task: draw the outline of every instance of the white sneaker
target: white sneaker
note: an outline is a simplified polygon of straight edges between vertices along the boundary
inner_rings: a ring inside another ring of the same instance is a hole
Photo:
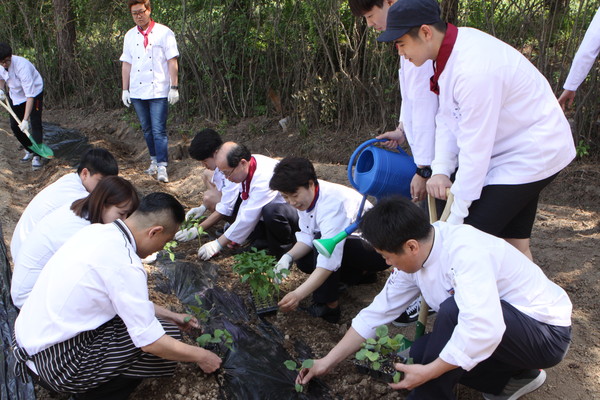
[[[546,379],[546,372],[543,370],[531,370],[523,373],[519,376],[512,377],[499,395],[495,395],[484,393],[482,395],[485,400],[516,400],[529,393],[533,392],[543,385]]]
[[[158,181],[166,183],[169,182],[167,171],[165,166],[158,166],[157,171],[157,179]]]
[[[32,166],[33,170],[35,170],[39,169],[43,166],[43,162],[40,156],[35,155],[32,159]]]
[[[158,166],[156,161],[154,160],[152,160],[148,169],[146,170],[145,171],[146,174],[153,175],[157,174]]]
[[[25,152],[25,156],[21,159],[19,160],[22,162],[27,162],[33,158],[34,154],[34,153],[26,151]]]

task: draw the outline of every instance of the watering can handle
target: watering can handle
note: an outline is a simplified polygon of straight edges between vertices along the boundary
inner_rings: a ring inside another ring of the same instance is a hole
[[[378,139],[374,138],[366,141],[357,147],[351,156],[347,166],[348,179],[351,185],[357,190],[357,185],[353,178],[353,167],[357,157],[365,148],[375,143],[388,141],[388,139]],[[401,153],[406,154],[406,152],[398,145],[397,150]]]

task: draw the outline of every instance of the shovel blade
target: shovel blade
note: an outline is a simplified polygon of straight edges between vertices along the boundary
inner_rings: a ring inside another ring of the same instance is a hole
[[[54,158],[54,154],[51,148],[44,144],[39,144],[34,141],[30,139],[32,143],[32,145],[28,147],[31,151],[37,154],[42,157],[49,159],[50,159]]]

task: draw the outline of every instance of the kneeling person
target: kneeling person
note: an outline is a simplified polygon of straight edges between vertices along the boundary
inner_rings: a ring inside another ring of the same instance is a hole
[[[343,338],[324,358],[315,361],[313,368],[301,371],[297,382],[305,384],[313,377],[327,372],[335,365],[358,350],[365,339],[374,337],[377,326],[389,323],[421,293],[428,304],[438,312],[432,332],[416,340],[410,348],[410,355],[414,360],[414,365],[397,364],[395,368],[404,373],[403,380],[390,386],[396,389],[412,389],[409,399],[455,399],[453,389],[457,382],[483,392],[485,400],[516,399],[543,385],[546,375],[542,369],[554,366],[564,358],[570,342],[572,305],[566,292],[547,278],[539,267],[507,242],[466,225],[457,225],[441,222],[430,225],[422,211],[408,200],[401,198],[391,198],[380,201],[364,217],[360,225],[364,237],[395,269],[383,289],[369,306],[361,311],[352,321],[352,326]]]
[[[283,298],[279,304],[281,311],[291,311],[297,308],[301,300],[313,293],[313,303],[308,310],[311,315],[321,317],[330,322],[337,322],[340,316],[338,287],[341,281],[350,284],[373,282],[376,272],[388,268],[384,260],[373,250],[366,247],[359,236],[351,235],[337,245],[330,258],[318,254],[312,244],[313,239],[321,237],[326,238],[332,237],[342,231],[356,219],[363,196],[348,187],[318,179],[312,163],[308,159],[287,157],[276,166],[270,182],[270,189],[279,191],[287,202],[298,210],[300,231],[296,233],[297,243],[279,260],[276,269],[289,269],[294,259],[299,269],[310,275],[304,283]],[[367,202],[366,208],[372,206]]]
[[[186,315],[175,313],[152,303],[149,299],[147,276],[140,259],[162,248],[173,236],[184,218],[183,206],[172,196],[165,193],[152,193],[143,198],[137,210],[126,221],[117,220],[110,224],[93,224],[84,228],[64,244],[46,264],[15,322],[15,340],[14,347],[17,375],[25,375],[28,370],[40,377],[40,385],[58,392],[80,393],[97,398],[126,398],[144,378],[173,375],[177,361],[195,362],[207,373],[215,371],[222,363],[218,356],[204,349],[181,343],[178,327],[198,327],[197,319],[185,322]]]

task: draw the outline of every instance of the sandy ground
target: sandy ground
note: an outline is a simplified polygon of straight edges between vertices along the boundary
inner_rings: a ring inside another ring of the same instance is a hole
[[[536,260],[548,276],[568,292],[574,305],[573,320],[573,342],[565,361],[549,370],[546,384],[526,399],[553,400],[600,399],[600,298],[597,294],[600,290],[599,267],[600,257],[600,190],[597,185],[600,180],[600,168],[596,162],[585,160],[572,163],[543,194],[532,238],[532,250]],[[93,145],[107,147],[119,160],[122,175],[133,182],[142,194],[162,190],[175,194],[186,207],[198,206],[203,188],[200,176],[202,167],[187,156],[186,146],[191,137],[174,132],[186,131],[186,127],[171,128],[169,173],[172,182],[165,185],[142,173],[146,166],[147,154],[142,138],[135,125],[135,116],[120,110],[108,112],[86,112],[78,110],[53,110],[45,112],[45,121],[80,130]],[[301,137],[293,131],[282,133],[273,120],[255,120],[223,129],[224,137],[248,144],[253,152],[282,157],[289,154],[301,154],[326,163],[317,165],[319,177],[346,184],[346,165],[336,164],[348,158],[355,145],[346,141],[328,141],[327,146],[319,145],[319,138]],[[19,145],[10,132],[7,120],[3,117],[0,126],[0,220],[7,245],[21,213],[31,198],[43,187],[73,169],[65,160],[55,159],[40,171],[32,171],[29,164],[20,163],[21,152],[17,150]],[[350,288],[342,297],[343,313],[339,325],[309,318],[301,312],[268,317],[269,321],[284,333],[287,340],[302,339],[311,347],[316,357],[322,357],[338,341],[347,329],[353,316],[372,299],[385,281],[386,273],[380,273],[377,283]],[[180,365],[174,378],[146,380],[134,394],[132,399],[212,399],[218,396],[217,380],[203,374],[193,365]],[[396,392],[356,372],[349,360],[323,379],[333,394],[343,399],[404,398],[404,394]],[[232,257],[226,253],[214,260],[224,269],[218,284],[233,290],[245,290],[230,274],[226,272]],[[480,399],[480,394],[460,386],[457,397],[461,400]],[[301,273],[295,272],[284,286],[284,290],[292,290],[303,278]],[[188,260],[194,261],[196,246],[189,244],[179,250],[187,253]],[[67,398],[38,389],[37,398]],[[155,300],[175,308],[179,307],[174,300],[158,296]],[[195,130],[205,126],[203,120],[192,124]],[[411,327],[399,331],[411,336]]]

